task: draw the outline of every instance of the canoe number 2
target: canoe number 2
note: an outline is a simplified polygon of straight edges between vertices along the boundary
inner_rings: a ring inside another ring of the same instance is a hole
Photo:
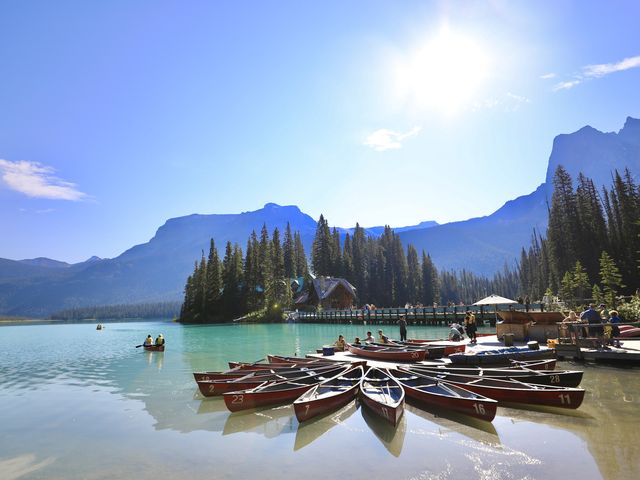
[[[241,394],[234,394],[232,400],[232,404],[242,404],[243,402],[243,395]]]
[[[485,409],[483,404],[474,403],[473,405],[475,410],[477,414],[484,415],[486,414]]]
[[[215,388],[215,386],[216,385],[213,384],[209,385],[209,393],[210,393],[214,392]]]

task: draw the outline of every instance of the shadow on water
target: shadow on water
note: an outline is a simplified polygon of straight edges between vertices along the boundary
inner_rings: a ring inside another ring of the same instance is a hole
[[[314,441],[334,427],[346,421],[359,407],[357,401],[353,400],[349,404],[334,412],[311,420],[298,425],[294,446],[294,451],[300,450]]]
[[[424,405],[413,402],[406,404],[405,410],[436,425],[440,429],[461,434],[475,441],[493,445],[500,443],[500,439],[497,431],[493,423],[456,412],[447,411],[442,409],[438,409],[426,408]]]
[[[362,408],[361,412],[367,426],[373,431],[375,435],[389,452],[396,457],[400,456],[404,442],[406,431],[407,430],[406,415],[403,414],[396,428],[388,422],[373,413],[366,408]]]
[[[263,435],[267,438],[273,438],[283,434],[292,433],[297,429],[298,423],[292,405],[284,405],[284,406],[260,409],[255,409],[229,414],[225,423],[222,434],[227,435],[243,432],[250,432]]]

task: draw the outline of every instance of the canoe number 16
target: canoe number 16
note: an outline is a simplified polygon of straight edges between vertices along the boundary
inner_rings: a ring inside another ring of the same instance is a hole
[[[476,414],[484,415],[486,414],[485,409],[483,404],[474,403],[473,405],[475,410]]]

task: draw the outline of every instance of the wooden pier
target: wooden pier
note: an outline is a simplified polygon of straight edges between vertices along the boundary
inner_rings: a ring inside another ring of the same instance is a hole
[[[345,323],[378,325],[395,324],[401,316],[405,316],[408,323],[414,325],[447,326],[454,322],[463,323],[467,310],[475,313],[477,325],[495,325],[497,316],[496,311],[502,309],[507,310],[509,306],[500,305],[495,306],[456,305],[452,306],[398,308],[355,309],[310,311],[300,311],[295,314],[296,321],[303,323]],[[543,307],[541,304],[530,305],[530,311],[541,311]],[[520,306],[521,310],[525,310],[524,306]]]

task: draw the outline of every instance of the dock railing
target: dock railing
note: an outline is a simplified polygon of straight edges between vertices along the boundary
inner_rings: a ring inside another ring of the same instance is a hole
[[[316,311],[298,311],[296,317],[298,322],[311,323],[343,323],[366,324],[394,324],[401,316],[405,316],[408,323],[415,325],[435,325],[439,326],[463,322],[466,312],[470,311],[474,313],[478,326],[487,323],[493,326],[495,325],[497,310],[508,310],[510,306],[515,310],[526,310],[524,305],[510,305],[485,306],[467,305],[435,306],[429,307],[358,309],[327,309]],[[540,304],[530,304],[528,311],[541,311],[544,307]]]

